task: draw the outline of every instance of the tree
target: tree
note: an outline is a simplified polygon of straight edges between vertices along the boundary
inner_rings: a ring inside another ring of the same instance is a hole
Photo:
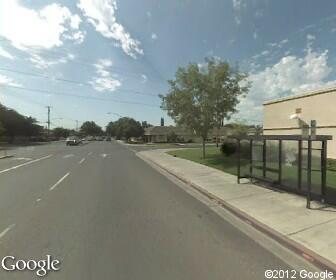
[[[58,127],[54,128],[52,132],[53,136],[57,137],[58,138],[66,138],[70,135],[72,131],[69,129],[68,129],[61,127]]]
[[[106,127],[106,130],[105,130],[108,135],[111,136],[116,136],[116,132],[115,123],[111,121],[111,123],[110,121]]]
[[[2,123],[0,121],[0,137],[4,135],[5,131],[5,129]]]
[[[146,121],[142,121],[141,124],[141,125],[144,129],[150,127],[154,126],[150,124]]]
[[[212,93],[211,96],[214,108],[214,116],[215,126],[217,134],[216,139],[216,144],[218,148],[218,141],[219,137],[218,133],[223,125],[225,119],[230,119],[231,115],[237,111],[236,107],[240,101],[240,97],[245,96],[249,90],[250,84],[247,80],[247,75],[243,73],[240,73],[238,67],[233,67],[227,63],[213,58],[206,59],[207,64],[208,86],[208,91]]]
[[[206,59],[205,67],[197,64],[189,64],[187,68],[178,68],[174,80],[169,80],[170,90],[166,96],[160,96],[162,100],[161,108],[167,111],[168,115],[173,118],[177,125],[186,126],[203,139],[203,157],[205,157],[205,142],[207,138],[209,130],[215,127],[219,128],[223,125],[223,121],[236,111],[236,106],[239,102],[239,98],[247,93],[250,85],[246,80],[248,75],[239,72],[238,67],[231,67],[227,62],[223,62],[217,59]]]
[[[80,128],[80,133],[84,134],[85,135],[102,135],[103,133],[103,131],[101,127],[97,125],[94,121],[85,121]]]
[[[123,117],[114,122],[110,122],[107,126],[106,128],[106,132],[110,134],[111,136],[115,136],[118,139],[124,138],[128,139],[131,137],[138,137],[142,136],[144,132],[144,128],[142,127],[141,123],[131,118],[127,117]]]
[[[263,134],[263,130],[262,126],[258,125],[249,125],[242,121],[239,122],[231,123],[224,126],[231,129],[232,131],[232,135],[236,137],[244,137],[250,134],[255,135],[261,135]]]
[[[174,131],[170,131],[167,135],[167,141],[171,143],[176,143],[178,141],[178,137],[176,133]]]
[[[37,124],[37,120],[31,117],[27,117],[20,114],[14,110],[6,107],[0,104],[0,118],[3,127],[5,131],[4,135],[8,136],[10,141],[12,142],[16,136],[36,136],[41,135],[43,128]]]
[[[253,126],[250,126],[242,122],[238,122],[234,123],[231,123],[226,126],[229,127],[232,129],[232,135],[236,137],[242,137],[247,136],[251,128],[253,128]]]

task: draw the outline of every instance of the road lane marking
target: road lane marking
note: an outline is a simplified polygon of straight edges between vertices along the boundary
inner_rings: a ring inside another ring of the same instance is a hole
[[[68,177],[70,173],[69,171],[67,174],[66,174],[60,179],[51,187],[50,187],[49,191],[51,191],[57,187],[62,181],[66,179],[66,177]]]
[[[67,158],[74,157],[74,154],[66,154],[68,155],[64,155],[63,158]]]
[[[101,154],[101,155],[104,159],[107,155],[108,154]]]
[[[22,157],[18,158],[14,158],[11,160],[21,160],[30,161],[33,159],[31,158],[27,158]]]
[[[85,160],[85,158],[82,158],[79,162],[79,164],[82,164]]]
[[[0,174],[3,173],[19,168],[33,163],[46,159],[51,157],[53,155],[50,155],[40,158],[30,161],[26,162],[16,166],[5,169],[0,171]]]
[[[41,200],[41,198],[39,198],[35,200],[37,201],[35,202],[40,202]]]
[[[9,226],[4,230],[0,233],[0,239],[4,237],[15,225],[16,224],[13,224]]]

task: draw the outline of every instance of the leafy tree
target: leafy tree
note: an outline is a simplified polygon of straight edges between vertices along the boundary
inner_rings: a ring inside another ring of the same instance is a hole
[[[146,121],[142,121],[141,124],[141,125],[144,129],[150,127],[154,126],[150,124]]]
[[[168,133],[167,136],[167,141],[171,143],[176,143],[178,141],[178,137],[176,133],[173,131],[172,131]]]
[[[260,125],[255,125],[255,135],[262,135],[263,133],[263,127]]]
[[[238,137],[242,137],[246,136],[250,133],[252,132],[254,134],[258,135],[262,134],[262,127],[258,125],[250,125],[246,124],[243,122],[238,122],[234,123],[230,123],[225,126],[232,129],[232,135]]]
[[[118,139],[124,138],[128,139],[131,137],[138,137],[142,136],[144,132],[144,128],[142,127],[141,123],[137,121],[132,118],[127,117],[123,117],[114,122],[110,122],[107,126],[106,128],[106,132],[110,134],[111,136],[115,136]]]
[[[8,108],[0,104],[0,118],[3,127],[5,131],[4,134],[10,138],[10,141],[13,141],[16,136],[26,136],[28,137],[41,135],[43,129],[39,124],[38,126],[36,119],[29,117],[24,116],[20,114],[14,110]]]
[[[105,130],[108,135],[112,136],[116,136],[116,133],[115,122],[111,122],[113,121],[109,122],[107,126],[106,125],[106,130]]]
[[[102,135],[103,133],[103,131],[101,127],[97,125],[94,121],[85,121],[80,128],[80,133],[84,135]]]
[[[70,129],[68,129],[61,127],[57,127],[55,128],[54,128],[52,132],[53,134],[53,136],[60,138],[60,137],[65,138],[69,136],[72,132]]]
[[[42,126],[38,125],[36,119],[31,117],[26,117],[23,124],[23,135],[28,136],[37,136],[41,134],[43,129]]]
[[[240,72],[237,67],[231,67],[228,63],[213,59],[206,59],[205,67],[197,64],[189,64],[187,68],[178,68],[174,80],[169,80],[170,90],[166,96],[160,96],[162,100],[161,107],[168,112],[168,115],[173,118],[177,125],[186,126],[203,139],[203,157],[205,157],[205,142],[207,138],[209,130],[215,127],[219,128],[223,125],[223,121],[236,111],[236,106],[239,102],[239,97],[244,96],[248,91],[250,85],[246,81],[247,75]]]
[[[2,123],[0,121],[0,137],[4,135],[5,131],[5,129]]]

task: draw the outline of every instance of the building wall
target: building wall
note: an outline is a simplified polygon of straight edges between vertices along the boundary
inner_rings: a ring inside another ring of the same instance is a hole
[[[165,135],[153,135],[152,138],[152,142],[157,143],[167,142],[167,136]]]
[[[280,135],[289,134],[302,134],[302,130],[299,126],[299,121],[295,119],[291,120],[289,116],[298,112],[298,114],[303,121],[309,124],[311,120],[317,120],[317,128],[316,133],[323,135],[332,135],[334,140],[328,141],[328,157],[332,158],[336,158],[336,90],[334,90],[329,92],[320,94],[310,95],[298,98],[280,101],[277,101],[264,104],[264,135],[276,134]]]

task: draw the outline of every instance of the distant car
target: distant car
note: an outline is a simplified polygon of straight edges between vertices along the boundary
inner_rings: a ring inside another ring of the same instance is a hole
[[[80,143],[80,139],[78,137],[72,136],[74,137],[69,137],[66,139],[66,143],[67,147],[69,145],[78,145]]]
[[[87,141],[94,141],[96,139],[92,136],[88,136],[87,139]]]
[[[95,140],[99,141],[103,141],[103,137],[99,136],[95,138],[97,139]]]
[[[107,136],[105,139],[105,141],[111,141],[111,137]]]

